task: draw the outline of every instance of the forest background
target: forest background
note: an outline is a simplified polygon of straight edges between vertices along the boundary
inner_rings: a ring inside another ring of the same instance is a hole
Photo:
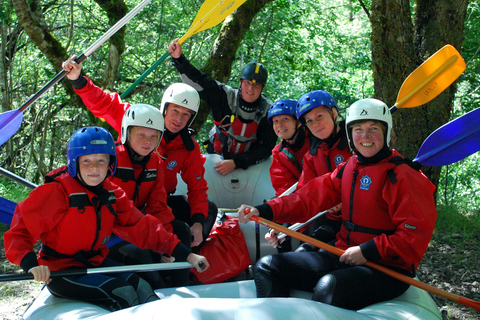
[[[271,101],[284,98],[298,99],[302,94],[315,89],[324,89],[334,96],[343,114],[350,104],[361,98],[375,97],[393,106],[402,82],[421,63],[446,44],[454,45],[466,61],[467,68],[457,81],[443,93],[425,106],[397,111],[393,116],[396,141],[394,147],[407,157],[414,158],[421,144],[430,133],[445,123],[478,107],[480,82],[480,42],[478,35],[480,28],[480,1],[463,0],[248,0],[222,24],[194,35],[185,41],[183,51],[193,64],[213,78],[237,88],[241,69],[250,61],[263,62],[270,74],[264,92]],[[0,100],[2,112],[17,109],[61,70],[61,64],[69,55],[82,53],[110,27],[137,4],[140,0],[2,0],[0,11]],[[153,0],[149,5],[83,63],[83,72],[105,90],[122,93],[165,52],[171,40],[181,37],[189,28],[203,1],[192,0]],[[88,125],[100,125],[114,131],[88,111],[65,79],[42,96],[35,104],[25,111],[22,125],[15,135],[0,147],[0,166],[38,184],[50,170],[64,164],[68,137],[77,128]],[[461,237],[448,240],[450,245],[477,240],[480,229],[479,154],[477,153],[459,162],[445,167],[426,167],[422,169],[437,186],[437,205],[439,209],[437,237],[445,230]],[[168,57],[124,100],[133,103],[148,103],[158,107],[164,90],[172,83],[181,81]],[[202,105],[194,124],[197,140],[202,146],[213,123],[207,106]],[[16,201],[23,199],[29,191],[0,175],[0,196]]]

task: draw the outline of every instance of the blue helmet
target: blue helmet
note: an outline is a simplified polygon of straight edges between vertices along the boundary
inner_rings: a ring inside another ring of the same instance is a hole
[[[77,173],[77,160],[79,156],[94,154],[106,154],[110,155],[109,172],[108,174],[113,176],[115,172],[117,163],[116,158],[116,150],[114,141],[112,135],[105,129],[101,127],[86,127],[79,129],[73,133],[68,142],[67,149],[67,160],[68,172],[72,177],[76,177]]]
[[[268,113],[267,118],[271,125],[273,123],[271,119],[271,118],[277,115],[293,115],[296,119],[296,110],[297,102],[296,100],[288,99],[280,99],[270,106]]]
[[[306,124],[305,123],[304,115],[309,112],[313,109],[320,106],[324,106],[330,109],[335,108],[339,114],[339,110],[335,100],[332,95],[325,91],[321,90],[316,90],[305,94],[299,99],[296,109],[296,115],[299,120],[302,124]]]

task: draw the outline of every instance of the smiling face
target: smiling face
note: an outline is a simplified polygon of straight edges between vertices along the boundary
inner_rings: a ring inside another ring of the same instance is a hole
[[[128,138],[128,142],[130,146],[135,152],[141,156],[146,156],[152,152],[156,147],[158,143],[160,136],[160,132],[154,129],[135,126],[131,126],[129,129]]]
[[[263,85],[256,83],[253,82],[248,80],[242,79],[241,82],[241,91],[242,99],[247,102],[251,103],[257,100],[260,96],[263,89]]]
[[[354,145],[357,151],[362,155],[367,158],[371,157],[377,154],[383,147],[385,142],[383,126],[378,122],[369,120],[363,122],[353,123],[351,127],[352,133],[352,137]]]
[[[323,140],[328,138],[332,133],[335,126],[334,119],[336,119],[336,112],[324,106],[320,106],[311,110],[311,111],[304,115],[305,123],[308,128],[313,135],[318,138]],[[332,111],[334,116],[332,118]]]
[[[88,155],[85,155],[78,157],[79,173],[84,182],[89,186],[96,186],[100,184],[104,181],[107,176],[110,156],[106,154],[92,154]]]
[[[273,128],[275,132],[280,139],[290,139],[293,135],[300,124],[292,115],[277,115],[272,117]]]
[[[172,103],[168,105],[168,106],[165,112],[164,118],[165,124],[166,129],[173,133],[177,133],[185,127],[192,116],[193,115],[191,109],[186,108]]]

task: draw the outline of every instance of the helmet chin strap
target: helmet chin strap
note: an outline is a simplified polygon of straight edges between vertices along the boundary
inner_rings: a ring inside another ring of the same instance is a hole
[[[291,142],[297,137],[301,127],[297,127],[295,131],[291,137],[287,139],[283,139],[289,142]]]

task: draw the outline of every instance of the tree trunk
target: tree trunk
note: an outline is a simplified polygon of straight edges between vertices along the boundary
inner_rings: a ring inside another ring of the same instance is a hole
[[[274,0],[248,0],[232,14],[226,18],[222,25],[221,29],[212,49],[210,56],[202,70],[210,77],[223,83],[228,82],[231,74],[231,69],[241,42],[244,38],[246,33],[250,28],[251,23],[253,19],[267,4]],[[193,125],[194,130],[199,130],[207,118],[209,113],[209,108],[200,108],[199,112]]]
[[[54,35],[50,33],[44,19],[41,5],[39,0],[11,0],[18,18],[19,23],[24,29],[31,40],[48,59],[57,73],[62,71],[61,64],[67,58],[67,53],[61,43],[56,39]],[[75,96],[72,86],[65,80],[62,83],[65,89],[70,96]]]
[[[372,27],[372,56],[375,97],[393,106],[402,83],[411,72],[430,56],[446,44],[451,44],[460,51],[463,40],[464,22],[468,0],[420,0],[416,1],[415,19],[413,21],[410,0],[372,0],[370,19]],[[400,110],[393,114],[393,124],[395,141],[394,148],[400,151],[404,156],[413,159],[421,145],[428,135],[449,120],[457,87],[453,85],[427,105],[414,108]],[[437,187],[441,167],[424,167],[423,170]]]

